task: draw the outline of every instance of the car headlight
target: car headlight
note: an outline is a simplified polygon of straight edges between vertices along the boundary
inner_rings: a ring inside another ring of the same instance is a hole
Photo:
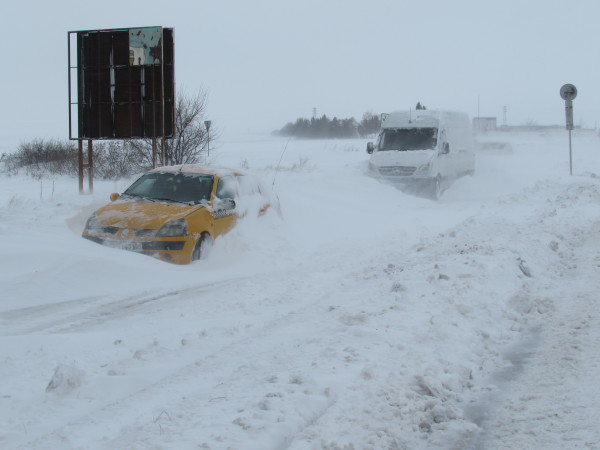
[[[158,237],[164,237],[183,236],[187,235],[187,222],[183,219],[178,219],[167,223],[160,228],[157,234]]]
[[[102,225],[101,225],[97,216],[94,212],[88,219],[86,223],[85,228],[88,232],[95,233],[101,232],[102,230]]]

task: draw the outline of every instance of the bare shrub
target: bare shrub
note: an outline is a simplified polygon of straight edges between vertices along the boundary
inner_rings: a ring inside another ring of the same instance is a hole
[[[15,174],[21,172],[36,178],[41,178],[59,175],[75,176],[78,172],[78,152],[77,143],[73,141],[62,142],[57,140],[36,139],[30,142],[21,144],[15,153],[0,155],[0,170],[7,174]],[[209,139],[211,143],[219,134],[212,128],[208,134],[204,124],[206,108],[206,94],[201,91],[192,97],[179,93],[176,108],[176,132],[174,138],[166,140],[165,151],[166,165],[200,163],[204,154],[208,151]],[[124,140],[94,142],[94,159],[93,164],[94,176],[103,179],[119,179],[144,171],[152,167],[152,140]]]
[[[57,140],[51,140],[45,141],[41,139],[36,139],[30,142],[20,144],[16,152],[12,154],[3,154],[0,159],[5,173],[14,174],[22,170],[28,175],[38,179],[51,175],[63,175],[76,173],[77,167],[77,153],[76,146],[69,142],[61,142]]]
[[[97,145],[94,154],[94,174],[97,178],[114,180],[127,177],[145,170],[149,167],[144,165],[146,161],[140,155],[132,146],[131,142],[127,141],[108,141],[108,142]]]
[[[175,137],[166,141],[165,150],[165,165],[190,164],[202,162],[204,155],[208,153],[209,141],[213,142],[218,136],[218,131],[211,127],[210,133],[207,132],[204,122],[206,112],[207,96],[205,92],[201,90],[191,96],[183,92],[179,92],[177,97],[175,118],[176,122]],[[148,139],[131,141],[131,146],[150,167],[152,164],[152,141]]]

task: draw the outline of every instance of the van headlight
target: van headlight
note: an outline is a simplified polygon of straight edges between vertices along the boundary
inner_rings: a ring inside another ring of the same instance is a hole
[[[427,174],[430,173],[433,164],[431,160],[425,164],[420,166],[419,166],[415,172],[415,174],[419,174],[419,175],[423,174]]]
[[[167,223],[161,227],[157,233],[157,237],[166,237],[183,236],[187,235],[188,230],[187,227],[187,222],[183,219],[177,219]]]

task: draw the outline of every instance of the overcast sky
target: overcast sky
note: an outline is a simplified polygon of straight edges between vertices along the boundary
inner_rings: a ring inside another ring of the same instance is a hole
[[[360,119],[365,111],[378,113],[413,107],[419,101],[430,109],[440,108],[462,110],[473,116],[494,116],[503,124],[505,106],[507,124],[564,124],[564,103],[558,92],[563,83],[574,83],[579,90],[574,106],[576,124],[592,128],[600,124],[600,1],[596,0],[452,0],[373,0],[367,1],[339,0],[268,0],[112,1],[57,0],[28,2],[4,2],[0,8],[4,22],[0,32],[5,64],[1,74],[2,94],[0,152],[34,137],[68,139],[67,31],[154,26],[175,28],[176,86],[193,94],[201,89],[208,93],[208,116],[224,135],[243,133],[268,133],[299,117],[311,117],[315,107],[318,116]]]

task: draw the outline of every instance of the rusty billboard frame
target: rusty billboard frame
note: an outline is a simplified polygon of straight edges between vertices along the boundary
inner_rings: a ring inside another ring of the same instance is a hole
[[[93,140],[108,140],[151,139],[153,152],[152,158],[153,168],[157,166],[165,162],[165,140],[173,137],[175,133],[175,70],[174,28],[158,27],[133,27],[126,28],[68,31],[68,72],[69,140],[78,140],[79,164],[79,187],[82,194],[84,173],[88,171],[89,191],[93,192]],[[84,143],[87,139],[87,161],[84,161]],[[161,140],[159,154],[157,140]]]

